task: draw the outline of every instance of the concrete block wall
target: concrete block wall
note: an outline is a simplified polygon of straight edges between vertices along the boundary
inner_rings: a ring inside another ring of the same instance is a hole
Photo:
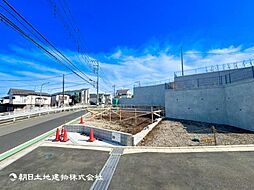
[[[106,129],[99,128],[92,126],[83,125],[79,124],[73,124],[69,125],[64,125],[68,132],[73,132],[84,133],[87,135],[91,134],[90,133],[90,128],[92,128],[94,133],[95,138],[102,139],[102,140],[111,141],[117,144],[129,146],[132,146],[133,144],[133,136],[130,134],[117,131],[110,130]]]
[[[199,121],[213,123],[230,125],[244,129],[254,131],[254,79],[250,79],[225,85],[219,87],[209,88],[175,90],[171,89],[167,90],[165,94],[165,103],[166,117],[180,119]]]
[[[166,84],[161,84],[157,85],[140,87],[135,87],[134,90],[134,94],[133,98],[123,98],[119,99],[119,104],[124,105],[138,105],[143,106],[141,105],[154,106],[165,106],[165,88]]]

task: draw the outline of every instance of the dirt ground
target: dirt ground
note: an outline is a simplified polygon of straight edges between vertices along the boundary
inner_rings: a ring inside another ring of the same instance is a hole
[[[111,122],[110,119],[110,114],[108,113],[103,114],[102,117],[100,115],[93,118],[95,119],[89,119],[89,118],[85,120],[85,124],[90,125],[101,128],[112,129],[110,130],[115,130],[132,134],[135,134],[141,131],[148,125],[152,123],[151,116],[150,114],[144,115],[146,113],[136,113],[136,116],[142,115],[144,116],[138,117],[135,121],[135,113],[133,112],[126,112],[122,111],[121,114],[121,122],[120,120],[120,116],[119,112],[111,112]]]
[[[144,146],[151,146],[158,147],[156,146],[165,147],[187,146],[200,145],[215,145],[215,140],[217,145],[226,145],[247,144],[254,144],[254,133],[249,131],[244,130],[228,126],[214,125],[216,131],[214,134],[211,129],[212,125],[210,124],[198,122],[182,121],[164,120],[159,124],[141,141],[139,145]],[[215,138],[214,137],[215,133]]]

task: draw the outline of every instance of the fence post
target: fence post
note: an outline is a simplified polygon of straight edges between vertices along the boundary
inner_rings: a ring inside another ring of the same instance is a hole
[[[121,108],[119,111],[120,119],[121,122]]]
[[[111,116],[111,107],[110,109],[109,112],[110,110],[109,116],[110,114],[110,123],[112,119]]]
[[[137,124],[137,116],[136,107],[135,110],[135,124]]]
[[[231,74],[229,72],[229,83],[231,83]]]
[[[153,106],[151,106],[151,114],[152,124],[154,120],[153,113]]]
[[[197,87],[199,87],[199,79],[197,79]]]
[[[214,140],[215,146],[217,145],[216,134],[216,130],[214,126],[211,127],[212,131],[212,132],[214,136]]]

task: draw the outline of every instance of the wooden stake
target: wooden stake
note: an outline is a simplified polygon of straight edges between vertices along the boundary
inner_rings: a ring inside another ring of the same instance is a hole
[[[151,114],[152,124],[154,122],[153,109],[153,107],[151,107]]]
[[[119,111],[120,120],[121,122],[121,108]]]
[[[110,123],[112,119],[111,116],[111,107],[110,109],[109,112],[110,110],[109,116],[110,114]]]
[[[214,126],[212,126],[212,131],[214,135],[214,139],[215,147],[217,145],[216,136],[216,130]]]
[[[135,110],[135,124],[137,124],[137,116],[136,107]]]

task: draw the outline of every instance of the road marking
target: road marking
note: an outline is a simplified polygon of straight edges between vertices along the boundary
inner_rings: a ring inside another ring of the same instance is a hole
[[[123,155],[124,154],[143,153],[147,152],[166,153],[185,153],[204,152],[230,152],[249,151],[254,151],[254,145],[252,144],[248,144],[246,145],[228,145],[208,146],[199,146],[179,147],[140,147],[142,146],[134,147],[125,147]]]
[[[9,157],[14,154],[34,144],[42,140],[55,132],[55,129],[51,130],[41,135],[26,142],[11,149],[1,154],[0,155],[0,161],[4,160],[5,158]]]
[[[91,187],[90,190],[99,190],[104,189],[102,190],[107,190],[112,178],[119,161],[122,154],[123,154],[124,148],[117,147],[112,150],[111,154],[101,171],[99,175],[100,176],[102,176],[103,180],[100,180],[96,179],[96,180]]]
[[[28,141],[9,150],[1,154],[0,155],[0,162],[1,162],[5,159],[25,149],[42,140],[53,134],[57,128],[59,128],[65,125],[65,124],[62,125],[57,127],[47,132],[43,133],[43,134]],[[72,122],[78,118],[76,118],[66,123],[67,124],[71,123]]]

